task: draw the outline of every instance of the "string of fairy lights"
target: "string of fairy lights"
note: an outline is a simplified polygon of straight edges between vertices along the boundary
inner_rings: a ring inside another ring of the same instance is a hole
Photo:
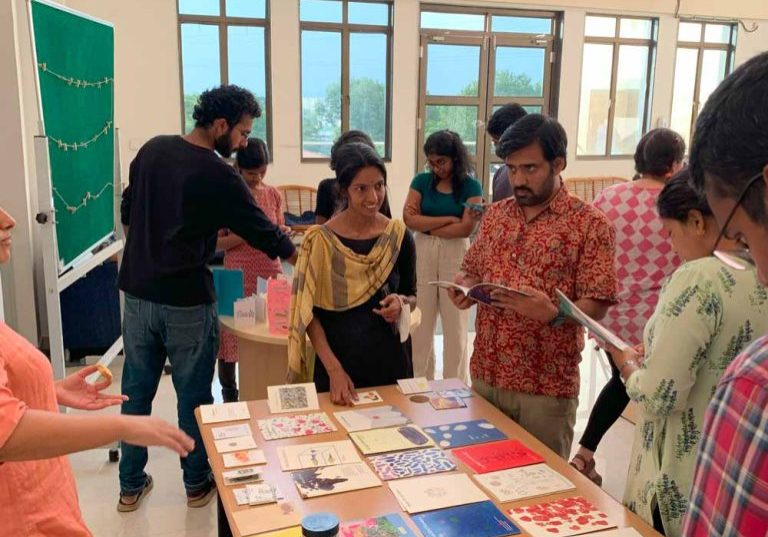
[[[75,88],[93,88],[100,89],[113,83],[115,79],[108,77],[97,80],[87,80],[61,74],[49,68],[46,62],[39,62],[38,66],[41,72],[51,76]],[[64,152],[86,149],[102,137],[107,135],[113,127],[113,122],[109,119],[101,129],[88,139],[81,141],[66,141],[52,136],[48,136],[50,144]],[[112,181],[107,181],[97,193],[86,191],[77,205],[66,199],[56,187],[52,185],[52,192],[61,202],[69,214],[74,214],[87,207],[88,203],[99,199],[105,192],[113,187]]]

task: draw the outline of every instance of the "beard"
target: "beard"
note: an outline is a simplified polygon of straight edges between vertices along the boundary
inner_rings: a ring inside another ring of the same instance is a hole
[[[540,191],[536,192],[527,187],[513,187],[513,195],[517,201],[518,205],[530,207],[541,205],[550,199],[555,189],[556,181],[555,173],[550,165],[550,172],[548,177],[542,184]]]
[[[229,132],[225,133],[214,140],[214,148],[216,152],[220,154],[220,156],[224,158],[228,158],[231,156],[233,149],[230,141]]]

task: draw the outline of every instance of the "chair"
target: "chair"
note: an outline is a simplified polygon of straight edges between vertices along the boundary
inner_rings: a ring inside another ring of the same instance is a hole
[[[570,193],[574,194],[587,203],[592,203],[599,193],[607,187],[617,184],[628,182],[623,178],[611,176],[605,176],[603,177],[592,177],[566,178],[565,183]]]
[[[280,191],[283,198],[283,204],[282,209],[285,216],[286,225],[292,229],[295,233],[300,234],[304,233],[309,227],[315,224],[315,213],[317,189],[313,187],[298,185],[280,185],[275,187]]]

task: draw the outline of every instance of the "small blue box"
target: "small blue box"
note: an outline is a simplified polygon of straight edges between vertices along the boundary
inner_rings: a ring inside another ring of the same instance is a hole
[[[216,295],[217,295],[217,311],[219,315],[230,316],[234,316],[234,305],[235,301],[244,297],[244,278],[242,269],[229,269],[218,267],[211,267]]]

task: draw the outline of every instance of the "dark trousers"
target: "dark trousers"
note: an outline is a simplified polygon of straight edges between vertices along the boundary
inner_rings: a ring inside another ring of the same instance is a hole
[[[586,428],[580,440],[580,445],[594,452],[605,434],[621,415],[629,402],[629,397],[626,392],[624,384],[610,354],[608,354],[612,375],[608,382],[601,391],[590,414]]]

